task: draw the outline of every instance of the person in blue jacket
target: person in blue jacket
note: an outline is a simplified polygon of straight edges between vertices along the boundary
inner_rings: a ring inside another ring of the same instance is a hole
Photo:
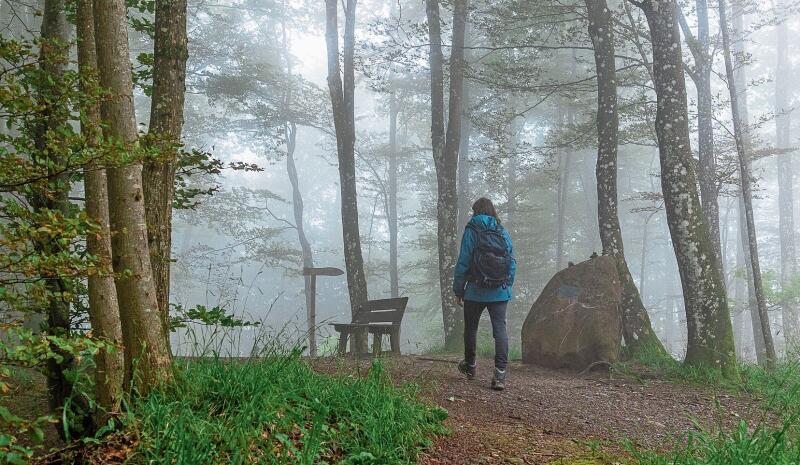
[[[513,258],[513,247],[510,235],[502,226],[492,202],[486,198],[480,198],[472,205],[473,215],[466,228],[461,243],[460,252],[454,275],[453,289],[456,303],[464,308],[464,342],[465,348],[464,359],[459,364],[459,371],[469,379],[474,378],[476,373],[476,344],[478,325],[484,309],[488,309],[491,321],[495,343],[495,367],[492,388],[496,390],[503,390],[506,382],[509,344],[506,323],[506,315],[508,303],[512,298],[512,287],[514,283],[516,264]],[[479,238],[479,232],[492,229],[500,232],[505,240],[507,256],[511,258],[507,277],[504,283],[498,287],[480,287],[474,279],[474,257]]]

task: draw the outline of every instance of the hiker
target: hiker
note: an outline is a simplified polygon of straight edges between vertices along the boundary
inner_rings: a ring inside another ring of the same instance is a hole
[[[464,358],[459,364],[459,371],[469,379],[474,379],[476,372],[476,350],[478,325],[484,309],[488,309],[491,320],[495,345],[495,368],[491,389],[504,390],[507,377],[508,347],[508,337],[506,325],[506,315],[508,303],[511,299],[516,268],[510,236],[499,220],[493,203],[488,198],[480,198],[472,206],[473,216],[467,225],[462,239],[459,258],[455,270],[453,287],[456,304],[464,307],[464,337],[465,353]]]

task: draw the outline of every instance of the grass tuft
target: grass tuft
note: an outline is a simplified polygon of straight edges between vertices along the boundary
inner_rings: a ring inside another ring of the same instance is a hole
[[[210,464],[412,464],[422,449],[430,445],[431,436],[447,433],[442,423],[447,414],[443,409],[421,403],[415,386],[394,387],[379,361],[374,364],[365,378],[333,377],[317,373],[295,355],[269,357],[245,362],[229,361],[217,358],[185,361],[177,369],[177,382],[170,388],[153,393],[135,404],[131,416],[140,435],[140,444],[133,459],[133,463]]]

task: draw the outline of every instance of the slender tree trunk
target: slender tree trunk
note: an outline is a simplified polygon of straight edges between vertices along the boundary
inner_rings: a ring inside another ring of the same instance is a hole
[[[341,198],[341,209],[344,251],[351,310],[355,311],[361,303],[367,300],[367,284],[364,270],[359,227],[355,161],[354,93],[355,89],[354,68],[355,26],[356,0],[346,0],[343,64],[343,70],[340,65],[339,54],[338,21],[338,2],[334,0],[326,0],[326,36],[328,63],[328,84],[331,97],[336,135],[339,166]]]
[[[557,197],[557,231],[556,235],[555,272],[560,271],[563,267],[565,232],[565,216],[568,191],[569,177],[569,172],[571,165],[572,152],[568,151],[559,157],[559,179]]]
[[[465,227],[471,212],[470,173],[471,166],[469,158],[470,150],[470,140],[473,127],[472,121],[469,114],[471,104],[469,83],[465,81],[462,94],[464,102],[461,115],[461,139],[459,145],[457,184],[458,206],[457,228]]]
[[[670,232],[682,282],[688,333],[686,363],[695,366],[717,367],[728,377],[737,377],[734,342],[724,283],[706,220],[702,214],[692,157],[688,125],[688,113],[679,29],[677,21],[677,5],[675,0],[657,1],[647,0],[638,4],[647,17],[653,49],[654,82],[657,98],[656,130],[661,161],[662,187]]]
[[[390,95],[389,121],[389,126],[390,148],[388,182],[389,180],[388,193],[388,219],[389,241],[390,248],[389,252],[390,278],[390,295],[394,298],[399,297],[399,275],[398,252],[398,179],[399,169],[397,135],[397,120],[399,112],[399,106],[395,92]]]
[[[98,230],[87,237],[87,252],[97,258],[96,271],[88,277],[89,315],[94,335],[107,341],[117,347],[122,347],[122,332],[117,295],[114,281],[109,213],[107,179],[105,168],[93,162],[85,169],[85,203],[87,214],[98,226]],[[120,409],[125,368],[124,354],[121,350],[114,351],[102,350],[95,357],[95,384],[96,400],[102,411],[96,416],[96,424],[105,424],[109,416],[119,413]],[[82,73],[97,73],[97,57],[93,18],[93,0],[76,0],[77,11],[78,59]],[[99,105],[88,107],[81,130],[91,146],[96,146],[101,132],[101,118]]]
[[[109,198],[110,224],[113,232],[112,243],[114,272],[118,274],[116,285],[120,306],[126,362],[126,386],[133,386],[142,395],[156,384],[171,379],[171,358],[162,325],[150,261],[142,182],[142,167],[140,163],[131,163],[107,169]],[[137,127],[135,116],[127,31],[126,5],[124,0],[95,0],[95,27],[99,74],[102,86],[109,91],[111,97],[104,100],[101,106],[105,138],[114,142],[124,151],[135,150],[137,142]]]
[[[34,162],[48,168],[49,183],[46,189],[29,195],[31,205],[36,212],[48,212],[64,217],[70,216],[70,204],[68,198],[70,183],[69,176],[59,172],[66,163],[63,156],[68,150],[58,132],[67,122],[66,112],[60,106],[64,104],[60,94],[68,61],[69,28],[66,20],[64,0],[45,0],[42,18],[39,64],[43,77],[39,85],[42,119],[35,128],[36,155],[32,158]],[[70,294],[74,293],[72,281],[59,275],[46,277],[46,286],[49,297],[46,309],[46,333],[53,336],[66,337],[70,335]],[[73,384],[68,372],[75,364],[73,355],[54,346],[52,350],[61,357],[49,357],[46,366],[46,373],[50,407],[60,422],[68,400],[72,394]],[[48,241],[35,244],[37,252],[47,255],[53,255],[63,252],[56,242]],[[58,424],[58,430],[63,438],[64,425]]]
[[[709,228],[710,238],[717,253],[717,257],[721,257],[719,217],[718,187],[714,147],[714,120],[713,95],[711,87],[711,80],[713,68],[713,61],[710,51],[710,45],[708,7],[706,0],[696,0],[697,34],[695,39],[682,11],[679,15],[680,22],[689,48],[693,56],[695,65],[694,71],[689,74],[694,81],[697,93],[698,145],[699,162],[698,167],[698,177],[702,206]],[[724,265],[720,260],[720,266]]]
[[[467,15],[467,0],[454,0],[453,33],[450,62],[449,117],[445,134],[444,95],[444,80],[440,16],[438,0],[426,0],[426,11],[429,28],[430,40],[429,61],[431,70],[432,124],[431,128],[433,155],[437,176],[437,220],[440,292],[445,340],[445,347],[456,352],[463,344],[462,332],[463,322],[453,298],[451,287],[456,262],[457,212],[457,178],[459,145],[461,141],[461,121],[464,73],[465,69],[464,46]]]
[[[292,189],[292,200],[294,223],[301,249],[304,268],[314,268],[313,251],[305,232],[304,219],[304,201],[300,187],[299,178],[295,160],[296,142],[298,129],[295,121],[287,121],[284,128],[286,151],[286,170]],[[315,278],[310,276],[304,276],[304,288],[305,304],[307,315],[308,335],[309,343],[308,350],[311,357],[317,357],[316,333],[317,329],[315,302],[316,282]],[[292,77],[293,71],[287,26],[287,17],[286,2],[284,1],[284,15],[281,23],[282,35],[282,52],[288,78]],[[287,115],[291,115],[291,110],[294,103],[294,92],[290,85],[286,91],[283,103],[284,111]]]
[[[631,356],[654,352],[665,354],[665,350],[652,328],[650,319],[626,262],[618,210],[617,174],[618,158],[618,137],[619,121],[618,117],[615,48],[611,13],[605,0],[585,0],[589,18],[588,31],[593,44],[596,67],[598,91],[597,129],[598,135],[598,151],[596,169],[599,231],[604,254],[615,257],[620,280],[623,286],[622,305],[623,334],[627,350]]]
[[[753,271],[746,226],[746,218],[743,198],[740,193],[738,200],[739,221],[738,225],[739,229],[739,237],[745,272],[745,279],[747,287],[747,300],[743,304],[744,310],[750,317],[751,325],[753,332],[753,341],[757,362],[762,365],[766,364],[767,358],[766,348],[760,320],[753,278]]]
[[[794,214],[793,173],[791,146],[791,82],[792,71],[788,53],[788,33],[787,20],[784,18],[777,27],[777,62],[775,76],[775,101],[776,147],[780,152],[777,157],[778,197],[781,263],[780,276],[782,287],[786,288],[797,273],[797,259]],[[784,335],[788,352],[796,351],[800,342],[800,322],[796,305],[788,301],[781,302]],[[737,19],[737,30],[741,19]]]
[[[158,302],[162,329],[168,348],[170,341],[169,314],[172,219],[172,206],[174,198],[174,184],[177,161],[184,120],[184,110],[186,65],[188,58],[187,15],[187,0],[155,0],[155,29],[153,83],[149,135],[151,144],[159,150],[159,158],[145,163],[143,173],[146,216],[148,227],[148,241],[151,254],[151,263]]]
[[[723,51],[730,98],[733,123],[733,129],[739,161],[740,177],[748,239],[748,249],[751,261],[753,282],[761,327],[764,339],[766,354],[765,365],[772,368],[776,359],[775,349],[772,337],[766,300],[764,295],[762,278],[760,267],[752,201],[752,185],[751,162],[745,145],[746,131],[740,116],[740,104],[734,74],[734,70],[730,44],[729,26],[727,21],[726,0],[719,0],[719,12],[723,43]]]

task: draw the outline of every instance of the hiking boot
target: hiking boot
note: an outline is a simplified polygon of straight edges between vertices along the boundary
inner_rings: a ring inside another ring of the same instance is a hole
[[[505,388],[505,384],[507,375],[507,371],[502,371],[495,369],[494,376],[492,380],[491,387],[494,390],[499,391],[503,391]]]
[[[475,378],[476,372],[476,364],[470,365],[465,361],[467,360],[463,360],[459,362],[458,367],[459,372],[466,376],[470,380]]]

